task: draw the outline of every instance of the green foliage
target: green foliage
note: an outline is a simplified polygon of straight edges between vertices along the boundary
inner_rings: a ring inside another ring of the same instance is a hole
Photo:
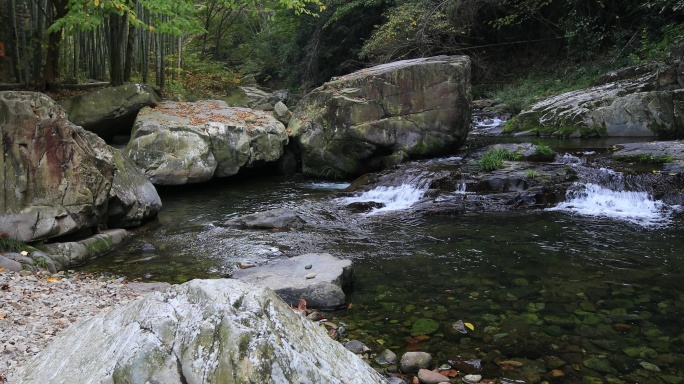
[[[504,167],[504,160],[519,160],[524,156],[518,152],[511,152],[504,148],[493,148],[495,149],[488,150],[481,158],[478,163],[480,170],[485,171],[492,171],[500,169]]]
[[[526,178],[528,178],[532,179],[536,177],[536,171],[534,169],[530,169],[526,171]]]
[[[622,155],[614,156],[615,159],[619,161],[632,162],[642,163],[649,164],[660,164],[669,163],[674,161],[673,157],[667,154],[640,153],[635,155]]]
[[[385,62],[393,60],[433,55],[439,53],[452,53],[465,46],[467,39],[476,20],[476,15],[479,9],[489,4],[491,1],[452,1],[416,0],[400,2],[386,13],[386,22],[378,27],[364,45],[358,56],[364,59],[370,59],[375,62]]]
[[[555,157],[555,153],[552,148],[545,144],[541,143],[535,145],[535,155],[542,158],[547,159],[552,159]]]
[[[662,27],[658,33],[651,33],[648,28],[642,29],[641,36],[641,45],[639,49],[630,56],[633,62],[637,63],[643,60],[655,60],[664,59],[669,50],[672,45],[684,43],[684,23],[678,23],[676,24],[669,24]]]
[[[212,98],[217,96],[226,94],[230,89],[235,87],[239,84],[240,74],[231,70],[221,63],[210,60],[200,60],[199,55],[196,53],[186,55],[183,68],[180,74],[180,79],[173,80],[169,84],[169,91],[174,95],[178,94],[184,97],[191,96],[199,98]]]
[[[22,250],[24,243],[14,239],[6,233],[0,233],[0,252],[18,252]]]
[[[48,32],[56,32],[63,30],[68,33],[91,30],[103,24],[104,20],[111,15],[127,16],[129,22],[138,27],[167,34],[178,36],[184,33],[192,33],[202,31],[194,16],[196,9],[192,0],[139,0],[135,2],[124,0],[69,0],[67,5],[68,13],[63,17],[55,21],[49,28]],[[148,23],[143,22],[136,11],[136,3],[152,15],[152,21]]]

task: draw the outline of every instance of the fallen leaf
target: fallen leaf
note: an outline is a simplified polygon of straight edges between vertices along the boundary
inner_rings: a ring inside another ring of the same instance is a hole
[[[350,303],[347,305],[347,309],[352,309],[353,305],[354,304]]]
[[[474,325],[471,323],[464,323],[464,325],[472,331],[474,331]]]
[[[448,369],[450,370],[445,370],[438,372],[441,374],[447,377],[451,378],[455,377],[459,375],[459,373],[457,370],[453,369]]]
[[[299,300],[299,304],[298,305],[297,310],[301,311],[305,311],[307,309],[307,305],[306,300],[302,298],[302,299]]]
[[[430,339],[430,336],[426,335],[419,335],[414,338],[418,341],[418,342],[428,340]]]
[[[409,351],[416,351],[424,349],[422,348],[424,347],[419,344],[409,344],[406,346],[406,350]]]
[[[46,281],[49,283],[51,283],[56,282],[61,280],[59,278],[49,277],[51,278],[47,278]]]
[[[4,268],[0,268],[0,272],[4,271]]]
[[[7,317],[7,315],[3,313],[0,313],[0,319],[3,319]]]
[[[419,381],[418,377],[414,376],[412,380],[412,384],[420,384],[420,379]]]
[[[7,284],[3,284],[0,288],[0,290],[5,291],[9,291],[10,289],[9,285]]]

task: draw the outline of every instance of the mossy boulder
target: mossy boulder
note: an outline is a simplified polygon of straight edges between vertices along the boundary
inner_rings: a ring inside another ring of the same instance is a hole
[[[463,144],[468,133],[471,113],[470,59],[465,56],[439,56],[390,63],[366,69],[332,80],[308,94],[298,105],[288,126],[301,147],[303,172],[307,174],[326,177],[350,177],[389,167],[407,159],[442,155],[453,152]]]

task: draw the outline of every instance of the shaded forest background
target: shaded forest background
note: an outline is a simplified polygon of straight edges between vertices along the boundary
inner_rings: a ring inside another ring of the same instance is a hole
[[[305,91],[337,76],[371,65],[395,60],[442,54],[469,54],[473,60],[474,83],[491,88],[536,69],[602,64],[612,66],[664,58],[670,46],[684,41],[684,0],[281,0],[0,0],[0,42],[4,42],[4,57],[0,57],[0,83],[18,83],[22,88],[46,90],[58,85],[102,81],[117,85],[129,81],[155,83],[167,94],[190,93],[202,98],[222,93],[250,74],[263,86]]]

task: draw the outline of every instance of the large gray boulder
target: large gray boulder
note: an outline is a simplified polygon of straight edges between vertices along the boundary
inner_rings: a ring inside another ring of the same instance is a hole
[[[164,293],[153,292],[133,302],[104,314],[76,323],[59,336],[44,350],[28,361],[12,378],[13,384],[30,383],[163,383],[167,384],[296,383],[385,383],[384,379],[358,357],[327,336],[324,330],[291,309],[270,290],[227,279],[219,280],[196,280],[172,287]]]
[[[314,90],[300,101],[288,126],[301,147],[303,172],[310,175],[332,178],[356,176],[391,166],[410,158],[435,156],[453,152],[464,143],[469,129],[471,112],[470,59],[465,56],[439,56],[435,57],[394,62],[362,70],[333,80]]]
[[[684,68],[679,63],[664,67],[650,65],[628,68],[607,74],[603,79],[604,83],[592,87],[569,92],[548,98],[535,104],[507,123],[506,131],[533,131],[560,136],[594,137],[598,136],[613,137],[650,137],[673,138],[684,137],[684,90],[679,79]]]
[[[161,207],[161,202],[154,188],[129,161],[125,160],[119,151],[107,145],[99,137],[69,122],[63,109],[47,96],[32,92],[0,92],[0,130],[3,140],[0,156],[0,168],[3,175],[3,181],[0,191],[0,232],[4,232],[18,240],[28,242],[71,234],[105,225],[132,226],[155,216]]]
[[[161,99],[151,86],[144,84],[135,84],[129,83],[121,86],[105,88],[58,102],[66,111],[70,121],[94,133],[109,142],[117,135],[129,135],[137,114],[139,110],[145,107],[158,105]]]
[[[283,260],[275,261],[266,265],[249,269],[237,270],[232,277],[240,280],[272,289],[287,303],[291,305],[297,305],[300,299],[305,299],[309,307],[324,310],[330,310],[342,307],[346,304],[344,289],[350,288],[353,283],[354,277],[352,262],[348,260],[339,259],[327,253],[311,253]]]
[[[283,147],[289,141],[284,125],[265,112],[227,106],[224,101],[199,101],[197,102],[164,102],[155,108],[145,108],[139,114],[135,123],[131,139],[124,151],[145,174],[154,185],[175,185],[204,182],[211,179],[235,175],[242,169],[276,162],[283,153]]]

